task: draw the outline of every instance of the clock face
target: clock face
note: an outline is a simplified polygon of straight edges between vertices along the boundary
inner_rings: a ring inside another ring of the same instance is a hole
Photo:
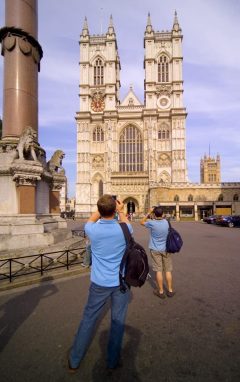
[[[170,104],[171,102],[168,96],[162,95],[164,96],[159,97],[158,101],[157,102],[158,107],[162,109],[166,109],[170,107]]]
[[[91,105],[92,110],[95,112],[100,112],[104,110],[105,104],[103,97],[100,95],[95,95],[92,100]]]

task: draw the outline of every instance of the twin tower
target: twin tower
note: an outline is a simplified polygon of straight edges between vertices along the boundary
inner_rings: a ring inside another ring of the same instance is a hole
[[[96,35],[90,35],[86,17],[80,37],[80,108],[76,115],[77,129],[77,173],[76,196],[76,216],[85,217],[92,211],[96,209],[96,203],[99,197],[105,193],[116,195],[124,201],[126,213],[144,213],[149,207],[149,193],[152,187],[162,187],[168,185],[187,183],[185,122],[187,114],[183,103],[182,52],[182,31],[175,11],[172,31],[154,31],[149,14],[144,35],[144,104],[139,100],[131,85],[128,93],[121,102],[120,97],[120,73],[121,67],[114,24],[111,16],[106,34]]]

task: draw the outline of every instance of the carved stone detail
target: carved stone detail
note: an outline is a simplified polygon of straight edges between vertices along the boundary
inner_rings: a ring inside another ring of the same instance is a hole
[[[171,164],[171,160],[168,154],[164,153],[163,153],[159,155],[158,162],[159,166],[170,166]]]
[[[15,160],[11,166],[10,170],[13,177],[13,181],[15,181],[17,185],[36,185],[36,182],[41,179],[41,176],[43,172],[43,168],[41,164],[39,162],[22,160],[18,159],[20,160]]]
[[[37,40],[32,36],[30,34],[19,28],[13,27],[5,27],[0,30],[0,44],[2,41],[2,48],[1,53],[4,57],[5,50],[11,51],[15,48],[17,43],[21,52],[25,55],[31,55],[33,59],[36,64],[40,65],[40,61],[43,55],[43,52],[41,47]]]
[[[37,134],[35,130],[31,127],[29,126],[24,129],[24,130],[21,136],[20,135],[19,141],[16,148],[16,154],[14,159],[27,160],[32,160],[37,161],[38,148],[39,146],[37,142],[36,143],[37,138]]]
[[[52,191],[60,191],[64,184],[65,182],[66,184],[66,178],[63,174],[59,174],[58,173],[54,174],[52,178],[51,187]]]
[[[65,156],[65,153],[61,150],[56,150],[49,161],[47,163],[48,168],[50,172],[55,174],[56,173],[64,175],[65,174],[65,170],[62,166],[62,161]]]
[[[168,172],[166,171],[162,171],[159,178],[160,183],[165,183],[163,184],[169,183],[171,182],[171,178]]]
[[[104,166],[104,160],[103,155],[96,155],[94,156],[93,156],[92,160],[92,164],[94,168],[103,168]]]
[[[172,86],[170,85],[158,85],[160,86],[156,86],[156,93],[159,98],[161,96],[164,95],[168,97],[170,97],[172,90]]]

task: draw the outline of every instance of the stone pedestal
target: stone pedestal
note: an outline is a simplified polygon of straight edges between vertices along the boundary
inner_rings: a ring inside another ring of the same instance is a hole
[[[52,213],[60,213],[60,191],[66,179],[64,174],[58,173],[60,174],[56,173],[53,176],[51,186],[49,193],[49,212]]]

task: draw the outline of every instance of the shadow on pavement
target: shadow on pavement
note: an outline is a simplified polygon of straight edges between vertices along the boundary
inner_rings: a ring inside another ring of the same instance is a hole
[[[96,363],[93,368],[92,375],[92,382],[100,382],[108,380],[115,381],[127,382],[132,381],[137,382],[141,382],[135,363],[135,358],[138,353],[139,346],[141,337],[141,332],[137,329],[131,326],[127,325],[125,327],[124,339],[125,337],[124,345],[121,353],[121,357],[123,365],[123,367],[120,367],[110,372],[106,368],[106,352],[108,339],[108,335],[109,331],[107,330],[102,331],[99,342],[102,353],[101,357]]]
[[[30,316],[37,306],[42,298],[46,298],[54,294],[58,291],[57,287],[49,282],[50,278],[48,278],[48,282],[42,280],[43,284],[25,291],[23,294],[19,294],[4,304],[0,308],[1,313],[0,324],[1,331],[0,334],[0,353],[5,347],[11,338],[17,330],[29,316]]]

